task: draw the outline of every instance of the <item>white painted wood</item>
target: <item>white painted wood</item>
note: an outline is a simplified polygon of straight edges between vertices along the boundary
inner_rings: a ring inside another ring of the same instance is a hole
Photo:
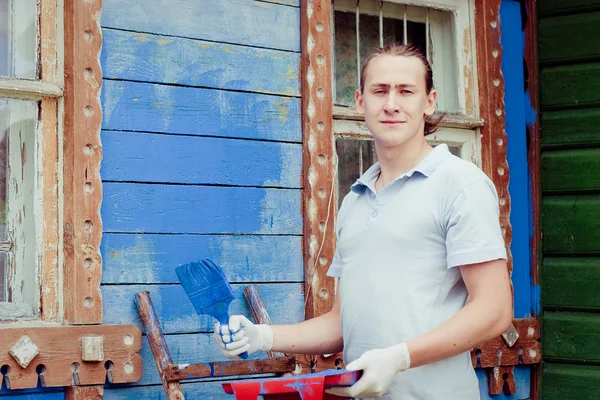
[[[20,99],[39,100],[46,97],[61,97],[63,94],[63,89],[59,85],[37,81],[18,79],[8,79],[0,78],[0,97]]]
[[[85,361],[95,362],[104,360],[103,341],[103,337],[99,336],[95,336],[93,337],[83,337],[81,342],[82,352],[82,360]]]
[[[39,349],[37,345],[26,335],[25,335],[18,339],[16,343],[10,348],[9,353],[15,360],[23,369],[27,367],[31,362],[39,353]]]
[[[19,100],[10,100],[9,105],[8,153],[7,194],[8,209],[7,216],[8,241],[12,243],[12,250],[9,254],[8,283],[12,290],[12,297],[10,301],[17,304],[23,303],[28,305],[29,309],[37,309],[39,293],[39,277],[37,271],[37,250],[34,208],[37,182],[35,175],[36,157],[37,157],[36,142],[38,108],[35,102]]]

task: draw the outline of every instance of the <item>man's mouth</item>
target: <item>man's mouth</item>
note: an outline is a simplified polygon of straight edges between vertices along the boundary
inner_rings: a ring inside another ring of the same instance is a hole
[[[397,125],[401,124],[406,123],[406,121],[402,121],[388,120],[383,120],[385,121],[381,121],[381,123],[389,125]]]

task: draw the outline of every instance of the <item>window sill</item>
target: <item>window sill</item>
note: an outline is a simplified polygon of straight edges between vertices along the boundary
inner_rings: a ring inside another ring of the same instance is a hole
[[[470,117],[458,114],[446,114],[444,118],[439,125],[442,128],[474,129],[480,128],[484,125],[484,121],[482,119]],[[333,120],[364,121],[364,115],[358,113],[353,108],[338,106],[333,106]],[[433,115],[439,117],[442,113],[436,113]]]

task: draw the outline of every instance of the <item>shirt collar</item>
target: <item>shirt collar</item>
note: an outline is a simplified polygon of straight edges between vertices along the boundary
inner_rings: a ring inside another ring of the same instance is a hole
[[[451,155],[446,144],[440,144],[433,148],[433,150],[422,159],[414,168],[394,180],[402,179],[404,176],[411,177],[416,171],[428,178],[446,158]],[[365,188],[370,188],[375,194],[375,183],[381,171],[379,161],[372,166],[352,185],[351,190],[357,193],[362,193]]]

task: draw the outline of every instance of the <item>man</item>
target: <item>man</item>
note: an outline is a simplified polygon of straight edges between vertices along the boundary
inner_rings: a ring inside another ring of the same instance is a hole
[[[329,389],[330,393],[344,397],[369,398],[382,396],[390,400],[479,400],[478,384],[468,350],[481,343],[498,336],[508,328],[512,319],[511,292],[506,263],[506,251],[499,224],[498,198],[492,182],[474,165],[450,154],[445,144],[432,149],[424,137],[433,131],[439,121],[432,121],[437,94],[433,86],[431,66],[419,51],[410,46],[392,45],[372,53],[363,64],[360,88],[355,92],[356,110],[364,114],[366,124],[373,136],[378,162],[360,177],[344,200],[338,214],[336,254],[327,275],[340,278],[334,306],[330,313],[290,326],[255,325],[242,316],[233,316],[228,326],[215,326],[215,339],[223,354],[230,359],[245,351],[271,350],[290,353],[327,354],[343,350],[348,370],[363,370],[362,378],[352,387]]]

